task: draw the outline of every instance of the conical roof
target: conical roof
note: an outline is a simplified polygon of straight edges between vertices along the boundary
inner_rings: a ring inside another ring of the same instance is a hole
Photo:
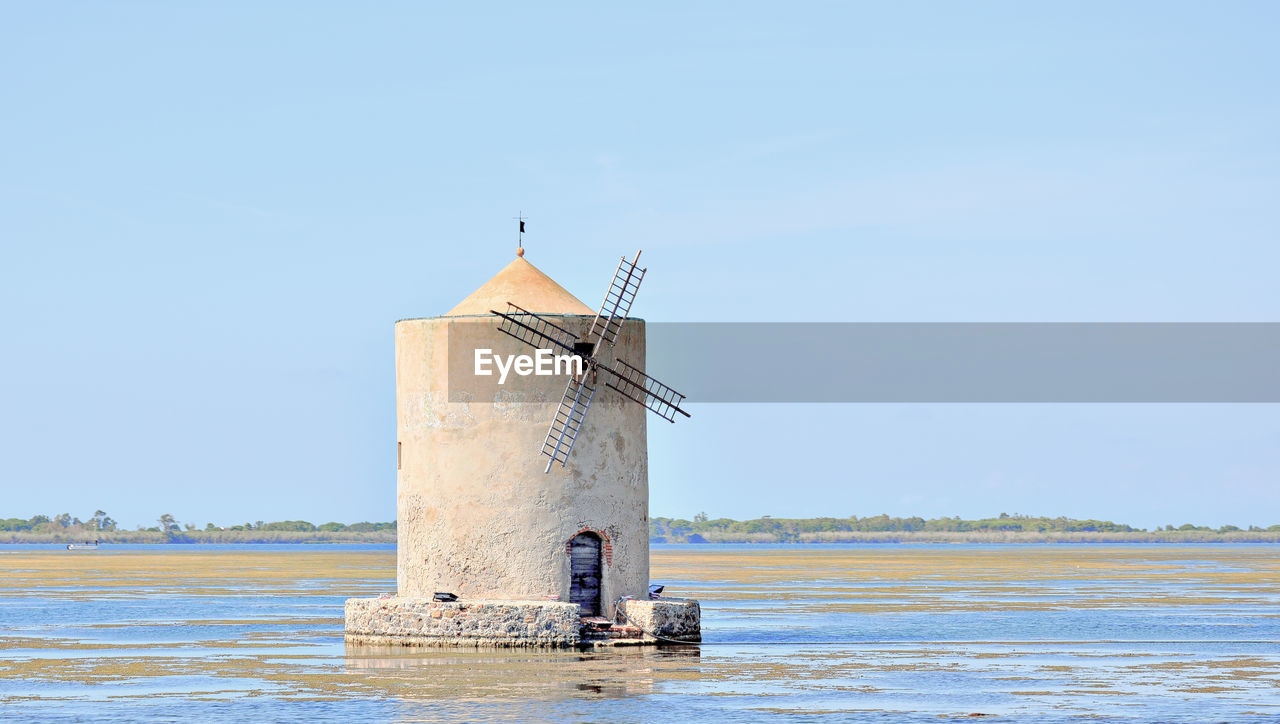
[[[445,316],[488,315],[491,310],[506,311],[508,301],[530,312],[548,314],[591,315],[595,312],[520,255],[503,269],[448,312]]]

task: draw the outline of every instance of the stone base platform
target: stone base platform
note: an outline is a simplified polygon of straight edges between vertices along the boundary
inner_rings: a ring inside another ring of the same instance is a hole
[[[694,599],[664,598],[651,600],[626,599],[620,607],[617,617],[620,623],[640,629],[645,643],[697,643],[701,641],[700,618],[700,604]]]
[[[421,598],[388,597],[368,599],[347,599],[345,606],[346,637],[348,641],[364,644],[396,644],[422,646],[572,647],[580,641],[580,618],[578,605],[556,601],[504,601],[482,600],[442,602]]]
[[[700,641],[700,608],[696,601],[685,599],[627,600],[618,609],[618,631],[585,631],[577,605],[558,601],[468,600],[442,602],[419,598],[387,597],[366,599],[347,599],[345,607],[346,637],[348,642],[367,645],[564,648],[677,643],[695,643]]]

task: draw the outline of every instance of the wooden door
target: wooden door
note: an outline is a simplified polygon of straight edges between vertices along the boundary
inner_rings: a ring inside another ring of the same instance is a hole
[[[572,539],[570,547],[571,577],[570,601],[579,605],[583,616],[601,616],[601,539],[596,533],[584,532]]]

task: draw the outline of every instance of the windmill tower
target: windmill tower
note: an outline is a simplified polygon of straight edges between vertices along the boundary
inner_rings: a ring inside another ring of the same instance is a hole
[[[562,443],[566,376],[532,376],[482,393],[460,392],[460,373],[480,348],[495,356],[528,355],[530,340],[512,333],[512,324],[550,325],[569,337],[588,340],[601,316],[523,258],[523,248],[514,260],[442,317],[400,320],[395,326],[397,409],[397,597],[347,601],[348,640],[422,644],[581,645],[585,636],[690,641],[700,639],[697,602],[649,598],[649,541],[646,415],[643,393],[595,395],[589,425],[578,417],[567,445],[547,453],[548,421],[562,419],[559,438]],[[622,313],[611,325],[610,349],[640,370],[645,358],[645,323]],[[597,375],[592,356],[592,365],[569,388]],[[514,307],[519,314],[493,314]]]

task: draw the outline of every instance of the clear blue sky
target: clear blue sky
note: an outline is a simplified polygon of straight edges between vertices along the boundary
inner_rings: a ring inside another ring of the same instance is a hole
[[[0,517],[104,509],[129,526],[169,511],[183,521],[391,519],[395,514],[393,320],[443,313],[510,260],[516,211],[529,215],[528,258],[594,306],[615,257],[643,246],[650,271],[635,311],[651,321],[1280,321],[1280,246],[1280,6],[1272,2],[677,4],[637,7],[496,5],[459,10],[426,3],[6,3],[0,13],[0,504]],[[692,405],[692,421],[650,425],[654,515],[990,515],[1002,511],[1113,518],[1141,525],[1280,523],[1280,409],[1273,405]]]

